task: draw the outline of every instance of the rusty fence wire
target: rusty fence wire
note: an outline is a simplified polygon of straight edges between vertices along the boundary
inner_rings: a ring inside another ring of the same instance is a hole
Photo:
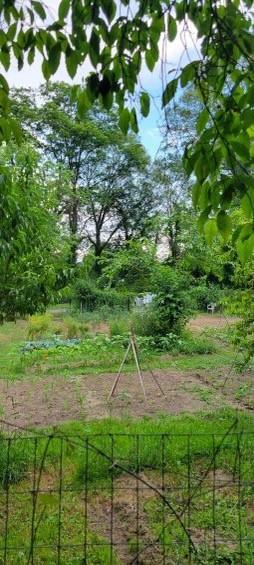
[[[215,563],[254,564],[254,473],[253,456],[254,434],[231,430],[223,434],[121,434],[89,434],[85,436],[56,434],[2,434],[0,441],[0,564],[87,564],[91,565],[130,564],[206,564]]]

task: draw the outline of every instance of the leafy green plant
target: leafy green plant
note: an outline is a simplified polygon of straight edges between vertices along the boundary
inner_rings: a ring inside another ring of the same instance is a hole
[[[130,303],[130,298],[127,294],[122,294],[113,289],[102,289],[96,286],[95,281],[87,279],[78,279],[74,286],[74,291],[75,301],[82,310],[93,311],[101,308],[105,306],[109,308],[127,308]]]
[[[207,310],[207,305],[211,303],[216,303],[218,308],[219,307],[224,296],[224,291],[215,285],[209,285],[203,284],[193,287],[190,291],[190,295],[194,302],[195,306],[198,310],[205,311]]]
[[[144,309],[140,312],[135,314],[133,318],[133,324],[137,334],[151,336],[159,338],[171,334],[180,335],[192,311],[192,303],[189,294],[186,289],[186,279],[180,274],[172,268],[167,266],[162,265],[156,268],[153,277],[153,284],[152,288],[155,294],[152,304]]]
[[[32,339],[36,338],[45,337],[45,336],[50,329],[52,322],[52,316],[49,312],[44,314],[38,315],[34,315],[29,318],[27,336]]]
[[[83,322],[83,323],[73,318],[69,317],[63,320],[63,333],[67,340],[68,339],[79,338],[84,336],[88,331],[89,330],[89,326]]]
[[[80,342],[80,340],[76,338],[68,339],[64,340],[62,339],[56,338],[49,340],[51,339],[46,340],[34,341],[26,342],[22,347],[22,353],[26,353],[34,351],[47,350],[52,350],[64,347],[70,348],[74,346],[77,346]]]
[[[111,337],[118,336],[126,336],[130,330],[130,324],[127,318],[119,318],[117,319],[111,320],[109,323],[110,335]]]

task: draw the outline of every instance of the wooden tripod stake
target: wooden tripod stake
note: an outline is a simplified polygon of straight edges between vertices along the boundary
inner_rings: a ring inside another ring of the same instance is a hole
[[[123,367],[127,359],[130,350],[132,349],[134,358],[136,365],[139,377],[140,383],[143,393],[145,401],[147,400],[145,389],[143,376],[139,360],[138,348],[135,334],[132,332],[130,336],[129,342],[122,362],[112,388],[108,397],[108,402],[114,395],[121,376]],[[154,381],[162,394],[166,397],[166,396],[155,376],[152,371],[150,371]]]

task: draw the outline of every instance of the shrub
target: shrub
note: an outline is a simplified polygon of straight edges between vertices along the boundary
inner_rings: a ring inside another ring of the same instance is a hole
[[[78,338],[82,337],[88,332],[89,328],[87,324],[78,321],[73,318],[69,317],[63,320],[63,330],[64,336],[68,339]]]
[[[129,332],[130,328],[130,324],[128,320],[123,318],[118,318],[120,319],[112,320],[109,324],[111,338],[113,336],[123,336],[127,334]]]
[[[203,311],[207,311],[207,305],[211,303],[216,303],[218,307],[222,300],[224,295],[224,291],[217,286],[213,285],[208,286],[205,284],[201,284],[191,289],[190,294],[196,309]]]
[[[172,333],[176,335],[180,335],[182,330],[186,323],[193,309],[189,293],[186,289],[186,279],[175,270],[167,266],[162,265],[156,269],[154,276],[153,287],[152,289],[155,294],[155,297],[151,305],[134,317],[134,327],[137,333],[141,335],[163,337],[168,334]]]
[[[28,338],[33,339],[44,337],[50,329],[52,321],[52,315],[48,313],[43,314],[39,315],[34,315],[29,318],[28,327],[28,333],[27,331]]]
[[[128,294],[123,294],[113,289],[102,289],[98,288],[94,282],[87,279],[82,280],[80,279],[75,283],[74,294],[75,300],[79,307],[86,310],[91,311],[102,307],[107,306],[111,308],[126,308],[130,306],[131,300],[131,296]]]

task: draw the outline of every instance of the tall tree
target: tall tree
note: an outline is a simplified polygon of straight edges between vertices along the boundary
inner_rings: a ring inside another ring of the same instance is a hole
[[[39,95],[29,97],[22,91],[13,91],[13,113],[28,125],[32,135],[36,135],[39,148],[60,167],[64,180],[60,195],[60,213],[66,214],[71,238],[71,263],[76,265],[78,249],[88,241],[93,247],[98,257],[114,236],[129,238],[135,234],[141,233],[145,235],[146,220],[153,206],[152,189],[145,176],[148,158],[143,147],[136,136],[132,134],[125,136],[119,128],[115,112],[106,113],[98,106],[81,118],[77,115],[77,104],[72,99],[70,85],[59,83],[41,89]],[[34,107],[31,106],[31,99],[34,99]]]
[[[0,255],[0,321],[15,319],[17,315],[23,316],[45,308],[53,297],[55,289],[59,287],[61,278],[66,276],[64,258],[67,251],[65,240],[60,230],[57,219],[53,211],[55,206],[55,191],[51,181],[48,181],[38,155],[30,143],[19,147],[10,144],[0,150],[0,181],[1,185],[0,198],[1,222]]]

